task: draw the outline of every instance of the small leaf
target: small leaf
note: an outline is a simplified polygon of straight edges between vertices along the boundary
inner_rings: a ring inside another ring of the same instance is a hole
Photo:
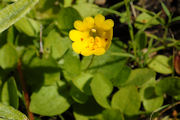
[[[58,62],[60,66],[63,70],[64,76],[66,79],[66,80],[70,81],[68,80],[72,80],[80,74],[81,70],[79,55],[72,51],[72,49],[69,49],[61,60]]]
[[[105,118],[102,120],[123,120],[123,115],[119,110],[113,109],[107,109],[105,110],[104,110],[102,114],[103,114],[103,118]]]
[[[93,100],[91,96],[85,104],[76,104],[78,103],[73,104],[73,113],[76,119],[77,120],[86,120],[95,119],[102,120],[101,115],[103,109],[98,105],[94,99]]]
[[[5,8],[0,11],[0,17],[1,15],[0,22],[0,33],[6,29],[17,21],[30,11],[30,8],[31,10],[33,6],[34,8],[34,5],[40,0],[18,0],[18,1],[14,3],[9,5]]]
[[[81,74],[74,78],[72,82],[73,82],[76,87],[82,92],[88,94],[86,95],[91,95],[90,83],[91,81],[92,75],[88,73],[81,73]]]
[[[140,89],[140,93],[142,101],[143,101],[143,105],[146,111],[148,112],[152,112],[160,107],[161,107],[161,106],[163,103],[163,95],[157,96],[155,92],[155,86],[156,82],[155,79],[153,80],[151,80]]]
[[[158,20],[157,19],[153,19],[154,16],[152,16],[149,14],[144,12],[142,13],[138,16],[137,15],[135,26],[136,28],[141,29],[143,28],[145,24],[150,22],[150,25],[146,27],[151,27],[152,25],[156,25],[160,24]]]
[[[36,37],[40,31],[40,23],[32,19],[27,17],[24,17],[22,18],[18,21],[15,23],[15,27],[21,32],[25,33],[27,35],[32,37]]]
[[[31,88],[33,90],[39,89],[42,85],[52,85],[56,84],[56,82],[60,80],[60,72],[56,62],[53,58],[49,57],[50,58],[44,58],[40,59],[39,57],[35,57],[30,59],[30,64],[29,62],[28,66],[25,66],[24,73],[24,77],[27,83]]]
[[[114,94],[111,102],[112,106],[112,108],[120,110],[121,112],[128,115],[132,115],[137,114],[140,108],[141,100],[140,101],[140,96],[138,92],[136,87],[134,86],[128,86],[126,87],[120,88],[120,90]]]
[[[106,78],[101,74],[96,74],[92,80],[90,85],[91,87],[92,93],[95,99],[101,106],[106,108],[110,108],[110,100],[109,102],[108,98],[111,93],[113,89],[113,86],[110,80]]]
[[[180,16],[179,16],[172,18],[172,22],[179,21],[180,21]]]
[[[71,45],[71,41],[69,39],[61,37],[59,33],[58,34],[55,30],[51,30],[51,31],[48,35],[44,40],[44,49],[45,53],[50,54],[51,54],[53,58],[58,59],[63,56],[70,46]]]
[[[138,35],[138,32],[135,36],[135,41],[137,48],[139,48],[141,50],[146,47],[147,43],[147,37],[145,33],[146,32],[144,32],[140,33]]]
[[[159,95],[163,95],[165,93],[169,94],[167,95],[175,96],[180,95],[180,78],[176,77],[165,77],[167,78],[160,79],[157,84],[156,87],[156,93]]]
[[[80,14],[83,18],[86,17],[91,16],[95,16],[97,14],[102,12],[97,5],[89,3],[83,3],[79,4],[73,5],[73,9],[74,7]]]
[[[2,120],[28,120],[28,118],[23,114],[17,110],[12,107],[4,105],[0,103],[0,118],[2,118]]]
[[[162,1],[161,4],[161,5],[164,11],[168,17],[172,17],[171,16],[170,12],[166,6]]]
[[[114,86],[120,87],[118,86],[123,86],[124,83],[128,80],[129,76],[131,73],[131,68],[125,65],[126,66],[122,66],[124,67],[120,70],[119,71],[119,76],[116,78],[112,80]]]
[[[67,110],[70,106],[70,104],[69,102],[66,94],[60,94],[58,90],[59,89],[56,85],[50,86],[44,86],[38,91],[33,93],[31,97],[31,99],[30,108],[31,112],[42,115],[47,116],[52,116],[61,114]],[[60,92],[62,92],[61,90]]]
[[[159,55],[155,56],[152,60],[149,61],[148,66],[150,68],[159,73],[165,74],[169,74],[172,73],[172,69],[170,65],[169,64],[169,58],[163,55]]]
[[[135,85],[140,87],[144,84],[150,80],[155,80],[156,74],[155,72],[150,69],[146,68],[136,68],[138,69],[131,70],[131,72],[127,81],[123,84],[120,86],[131,85]]]
[[[0,66],[4,69],[11,69],[15,67],[17,63],[18,59],[18,55],[15,48],[14,47],[14,46],[9,43],[7,44],[5,44],[0,50],[0,59],[1,57],[0,62]]]
[[[70,7],[72,4],[73,0],[64,0],[64,7]]]
[[[68,31],[72,29],[73,29],[73,25],[76,20],[80,20],[81,18],[81,17],[77,11],[76,9],[69,7],[65,8],[62,8],[59,13],[57,17],[57,25],[59,29],[64,31]]]
[[[18,109],[19,102],[18,93],[18,92],[15,80],[13,79],[15,78],[11,78],[7,80],[4,84],[2,88],[1,95],[1,101],[3,104],[10,105],[17,109]]]
[[[70,94],[74,101],[78,102],[76,103],[84,104],[88,99],[88,95],[87,95],[79,90],[76,86],[72,85],[70,92]]]

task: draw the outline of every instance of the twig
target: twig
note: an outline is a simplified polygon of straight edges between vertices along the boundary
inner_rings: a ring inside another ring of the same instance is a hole
[[[18,64],[17,69],[19,74],[20,82],[21,86],[23,90],[25,102],[25,106],[28,114],[28,116],[30,120],[34,120],[33,112],[32,114],[29,109],[30,102],[28,93],[26,88],[26,84],[24,78],[22,70],[22,64],[20,59],[18,62]]]
[[[133,2],[130,2],[130,4],[132,11],[134,17],[136,18],[137,17],[136,12],[134,7]]]
[[[165,109],[159,113],[159,117],[160,116],[167,111],[175,106],[180,104],[180,101],[177,102],[169,106]]]
[[[42,57],[43,53],[44,53],[43,48],[42,36],[43,28],[42,24],[41,23],[40,30],[40,49],[39,54],[40,52],[40,57]]]

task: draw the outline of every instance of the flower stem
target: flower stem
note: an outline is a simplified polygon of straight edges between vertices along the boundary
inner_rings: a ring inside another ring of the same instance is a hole
[[[95,55],[92,55],[90,62],[85,70],[86,71],[87,71],[93,62],[94,58]]]

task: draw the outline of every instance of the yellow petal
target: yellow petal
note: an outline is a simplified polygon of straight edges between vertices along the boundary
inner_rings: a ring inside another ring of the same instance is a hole
[[[72,41],[80,41],[83,37],[84,39],[83,33],[79,31],[75,30],[71,30],[69,33],[69,36]]]
[[[105,40],[100,38],[101,37],[96,37],[95,40],[95,44],[99,47],[104,47],[104,49],[106,45],[106,41]]]
[[[91,17],[86,17],[83,21],[83,22],[86,26],[89,30],[90,29],[94,28],[94,19]]]
[[[81,53],[83,56],[89,56],[93,54],[93,51],[91,49],[87,48],[86,48],[82,50]]]
[[[104,21],[104,25],[102,26],[104,30],[109,30],[113,28],[114,24],[113,20],[109,19]]]
[[[102,27],[103,22],[104,24],[105,18],[103,15],[99,14],[97,15],[96,15],[94,19],[96,27],[97,26],[98,27]]]
[[[72,44],[72,48],[76,53],[80,54],[83,48],[82,42],[78,41],[73,43]]]
[[[78,20],[74,22],[74,26],[77,30],[82,31],[84,31],[88,28],[86,26],[82,21]]]
[[[105,49],[103,48],[97,48],[94,52],[95,55],[103,55],[105,53]]]

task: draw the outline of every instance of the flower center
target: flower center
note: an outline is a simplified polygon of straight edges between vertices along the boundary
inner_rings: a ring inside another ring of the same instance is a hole
[[[95,39],[96,35],[97,30],[93,28],[90,30],[90,36],[94,37]]]

